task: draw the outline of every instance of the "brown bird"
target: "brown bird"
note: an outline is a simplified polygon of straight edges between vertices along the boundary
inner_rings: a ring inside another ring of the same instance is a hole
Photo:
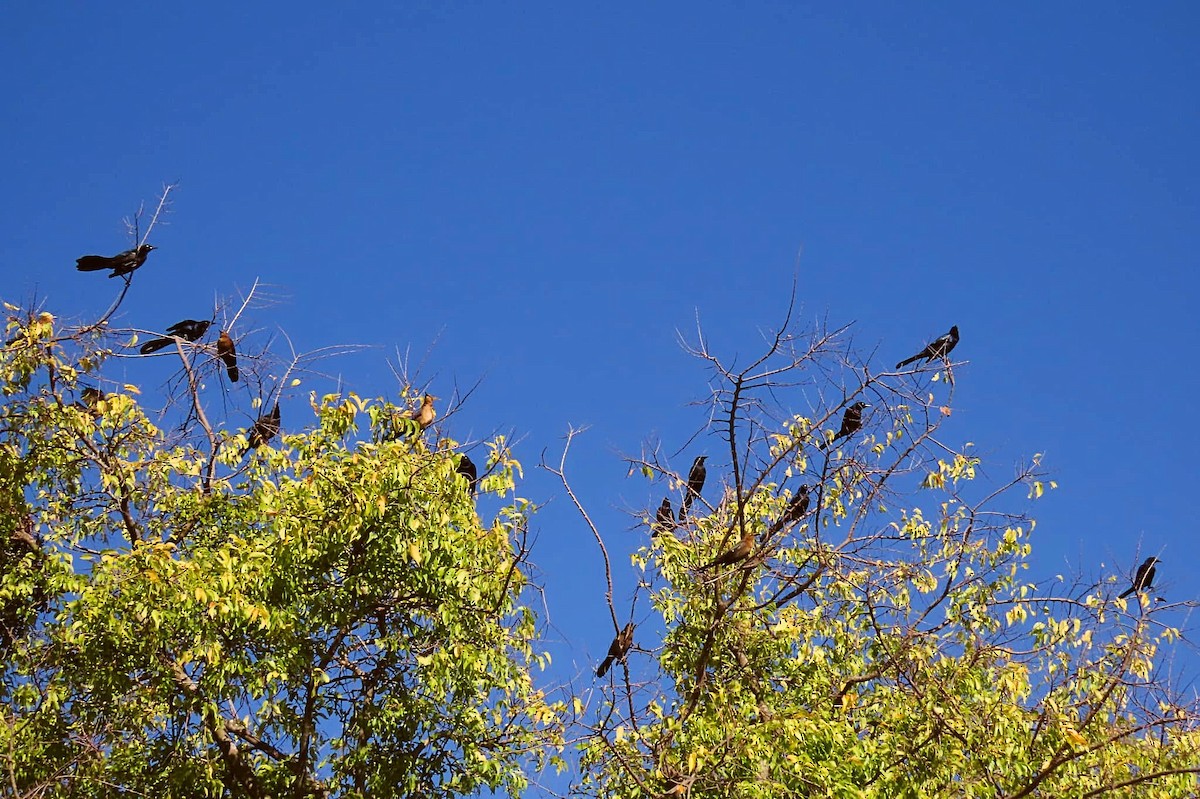
[[[251,450],[267,443],[280,432],[280,411],[278,401],[269,413],[261,416],[255,421],[248,434],[247,447],[243,450],[242,457]]]
[[[697,457],[694,461],[688,476],[686,490],[681,506],[679,517],[682,522],[694,499],[700,495],[706,480],[706,470],[705,461],[707,456],[702,455]]]
[[[414,419],[417,423],[422,432],[432,424],[436,416],[436,411],[433,406],[434,401],[439,398],[429,394],[425,394],[421,405],[416,411],[408,410],[401,414],[401,418]]]
[[[456,473],[465,477],[468,483],[469,494],[475,495],[478,481],[478,474],[477,467],[467,454],[460,455],[460,460],[455,469]]]
[[[730,550],[720,555],[712,561],[699,568],[701,572],[717,566],[734,564],[745,560],[751,553],[754,547],[755,539],[753,531],[748,529],[740,541]]]
[[[672,506],[669,498],[664,498],[661,503],[656,515],[656,519],[652,527],[652,536],[656,536],[660,534],[667,534],[673,531],[676,526],[675,518]]]
[[[623,662],[633,643],[633,634],[635,627],[634,623],[630,622],[619,632],[611,644],[606,657],[596,671],[596,677],[604,677],[615,659]]]
[[[139,350],[141,354],[151,354],[168,346],[174,342],[176,337],[191,342],[195,342],[205,334],[211,323],[205,319],[201,321],[186,319],[176,323],[167,329],[169,336],[150,340],[141,346]]]
[[[845,437],[852,435],[862,427],[862,411],[871,405],[861,401],[857,401],[846,409],[843,415],[839,431],[829,443],[830,446],[839,439]]]
[[[226,331],[221,331],[217,343],[217,352],[218,356],[223,362],[226,367],[228,376],[231,382],[237,382],[239,378],[239,373],[237,365],[236,349],[233,341]]]
[[[77,270],[87,272],[111,269],[110,278],[131,273],[140,267],[145,261],[150,251],[156,249],[153,245],[143,244],[134,249],[128,250],[111,257],[92,255],[83,256],[77,259]]]
[[[936,339],[915,355],[898,363],[895,368],[899,369],[922,358],[928,362],[936,358],[946,358],[958,343],[960,338],[958,327],[954,324],[948,333]]]

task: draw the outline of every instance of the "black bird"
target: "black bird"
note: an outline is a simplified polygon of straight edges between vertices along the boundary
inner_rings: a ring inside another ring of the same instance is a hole
[[[696,458],[689,472],[687,483],[687,489],[681,505],[680,514],[680,521],[684,519],[694,499],[698,497],[703,488],[706,478],[707,471],[704,462],[707,456],[702,455]]]
[[[468,483],[469,491],[471,495],[475,494],[478,481],[478,472],[476,466],[466,453],[461,455],[455,470],[457,474],[464,476]]]
[[[655,536],[672,532],[676,526],[675,518],[672,506],[669,498],[664,498],[661,503],[656,515],[656,519],[652,527],[652,535]]]
[[[1155,557],[1148,557],[1136,570],[1132,585],[1126,591],[1119,595],[1119,598],[1124,598],[1136,592],[1142,591],[1151,587],[1156,573],[1156,564],[1160,561]]]
[[[596,671],[596,677],[603,677],[608,671],[614,660],[624,660],[633,643],[633,634],[635,627],[634,623],[630,622],[619,632],[611,644],[606,657]]]
[[[152,354],[172,344],[176,337],[191,342],[195,342],[204,335],[211,323],[207,320],[201,321],[185,319],[168,328],[169,337],[155,338],[142,345],[139,350],[141,354]]]
[[[717,566],[734,564],[744,560],[752,553],[755,541],[753,530],[748,529],[743,537],[734,547],[698,569],[704,571]]]
[[[243,451],[242,457],[251,450],[267,443],[280,432],[280,413],[278,401],[276,402],[271,412],[261,416],[255,421],[249,433],[246,447]]]
[[[217,349],[218,357],[222,360],[226,367],[229,378],[232,382],[237,382],[239,378],[235,346],[233,341],[226,331],[221,331],[217,343]]]
[[[959,342],[959,331],[956,325],[951,327],[949,332],[930,343],[921,351],[915,355],[898,363],[895,368],[899,369],[922,358],[928,362],[936,358],[946,358]]]
[[[139,268],[145,261],[150,251],[156,249],[153,245],[142,244],[135,248],[122,252],[114,256],[109,257],[94,255],[87,255],[77,259],[77,270],[87,272],[111,269],[110,277],[129,274]]]
[[[772,527],[772,533],[801,519],[808,511],[810,504],[809,486],[801,485],[786,508],[784,513]]]
[[[830,442],[830,446],[839,439],[845,437],[852,435],[862,427],[862,411],[871,405],[861,401],[857,401],[846,409],[843,415],[840,428],[838,432]]]

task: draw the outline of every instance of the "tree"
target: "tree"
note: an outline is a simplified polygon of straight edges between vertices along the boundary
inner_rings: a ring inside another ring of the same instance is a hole
[[[936,362],[914,374],[871,371],[848,344],[848,329],[796,331],[788,320],[749,366],[732,368],[700,337],[691,350],[712,372],[708,434],[721,442],[725,465],[723,485],[714,486],[711,459],[708,493],[673,535],[655,535],[631,557],[640,581],[633,604],[646,592],[657,626],[640,618],[638,647],[593,709],[584,743],[577,794],[602,797],[856,797],[1197,796],[1200,789],[1200,708],[1161,669],[1162,651],[1181,636],[1168,620],[1181,604],[1117,599],[1125,579],[1114,576],[1092,586],[1037,585],[1021,579],[1032,553],[1034,521],[1003,509],[1015,491],[1039,498],[1048,484],[1034,462],[1006,486],[979,487],[979,460],[968,447],[953,448],[938,431],[953,409],[954,365]],[[630,463],[677,497],[685,481],[651,445]],[[847,409],[866,401],[863,429],[835,441]],[[699,568],[749,539],[751,554],[709,571]],[[564,460],[554,468],[572,497]],[[613,606],[610,601],[613,619],[640,614]],[[591,527],[607,565],[609,556],[601,534]]]
[[[528,504],[514,499],[488,524],[479,519],[468,483],[456,472],[458,443],[428,430],[395,425],[402,408],[350,394],[310,397],[311,419],[303,423],[292,405],[283,411],[283,433],[246,454],[247,434],[212,416],[224,369],[211,342],[178,340],[172,351],[180,366],[165,413],[155,420],[139,402],[136,385],[96,387],[106,362],[137,341],[107,325],[118,301],[99,323],[62,327],[51,315],[8,305],[7,345],[0,350],[0,598],[5,665],[0,680],[0,779],[15,797],[142,795],[160,797],[461,796],[486,788],[520,794],[530,771],[553,758],[563,733],[558,710],[534,683],[530,668],[547,662],[538,649],[538,619],[527,603]],[[490,455],[480,489],[503,497],[513,491],[520,466],[501,437],[486,443]],[[259,411],[277,401],[301,358],[276,371],[264,352],[247,369],[265,391]]]

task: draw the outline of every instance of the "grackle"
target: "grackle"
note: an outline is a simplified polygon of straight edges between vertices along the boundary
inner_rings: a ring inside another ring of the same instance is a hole
[[[476,466],[466,453],[461,455],[455,470],[457,474],[461,475],[466,478],[470,494],[475,495],[478,481],[478,472]]]
[[[839,439],[844,437],[851,436],[862,427],[862,411],[871,405],[861,401],[857,401],[846,409],[843,415],[839,431],[829,443],[830,446]]]
[[[608,671],[614,660],[624,660],[633,643],[634,623],[630,622],[619,632],[611,644],[606,657],[596,671],[596,677],[603,677]]]
[[[111,269],[110,278],[131,273],[140,267],[145,261],[150,251],[156,249],[153,245],[142,244],[134,249],[128,250],[111,257],[92,255],[83,256],[77,259],[77,270],[87,272]]]
[[[801,485],[787,506],[782,517],[772,526],[772,531],[778,530],[801,519],[807,512],[810,505],[809,486]]]
[[[929,344],[921,351],[915,355],[898,363],[895,368],[899,369],[922,358],[928,362],[936,358],[946,358],[959,342],[959,331],[956,325],[951,327],[948,333],[938,338]]]
[[[231,382],[237,382],[239,378],[236,353],[234,342],[226,331],[221,331],[217,343],[217,351],[218,357],[222,360],[226,367],[228,376]]]
[[[1155,557],[1148,557],[1141,565],[1137,567],[1131,587],[1118,596],[1124,598],[1136,592],[1142,591],[1151,587],[1156,573],[1156,565],[1160,560]]]
[[[191,342],[195,342],[204,335],[211,323],[207,320],[201,321],[185,319],[169,327],[167,331],[170,335],[166,337],[152,339],[141,346],[139,350],[141,354],[152,354],[172,344],[176,337]]]
[[[679,516],[682,521],[689,510],[694,499],[700,495],[706,479],[707,470],[704,462],[707,456],[701,455],[694,460],[688,476],[685,496],[682,502]]]
[[[669,498],[664,498],[661,503],[656,515],[655,523],[652,526],[652,536],[656,536],[660,534],[667,534],[673,531],[676,526],[675,518],[672,506]]]
[[[277,401],[270,412],[259,417],[254,423],[249,432],[246,448],[243,450],[242,457],[251,450],[267,443],[280,432],[280,409]]]
[[[741,540],[731,549],[723,553],[707,564],[700,567],[701,572],[717,566],[734,564],[744,560],[751,554],[755,542],[753,530],[747,530]]]

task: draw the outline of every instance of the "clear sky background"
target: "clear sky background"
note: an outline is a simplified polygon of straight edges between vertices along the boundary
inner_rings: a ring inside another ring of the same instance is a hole
[[[1036,452],[1061,488],[1035,505],[1034,576],[1128,574],[1144,554],[1160,554],[1160,593],[1173,600],[1197,598],[1197,305],[1200,240],[1200,7],[1193,3],[839,4],[736,3],[184,4],[8,4],[0,10],[3,298],[37,298],[60,317],[93,317],[109,304],[120,282],[74,271],[75,257],[129,247],[120,219],[170,181],[180,181],[170,217],[151,240],[160,247],[137,277],[118,324],[156,329],[211,312],[213,301],[263,280],[280,304],[254,310],[240,324],[244,350],[282,329],[301,350],[342,343],[378,345],[322,365],[360,395],[396,394],[388,362],[407,349],[436,395],[483,383],[444,431],[461,440],[512,430],[527,473],[519,493],[541,503],[534,560],[546,586],[557,679],[587,679],[612,638],[597,547],[552,477],[535,468],[543,452],[556,459],[568,426],[591,426],[572,451],[570,476],[617,557],[617,599],[626,605],[635,581],[625,555],[646,540],[628,512],[659,502],[663,488],[628,476],[622,458],[656,435],[681,472],[696,454],[710,454],[710,486],[729,464],[721,442],[710,435],[677,452],[706,418],[687,403],[706,395],[706,371],[679,349],[676,330],[693,331],[698,314],[715,349],[725,354],[757,352],[760,329],[778,324],[795,272],[803,321],[856,322],[856,340],[882,370],[956,323],[962,330],[956,406],[945,440],[976,443],[989,479],[1003,481]],[[112,362],[105,377],[156,389],[170,372],[167,359]],[[284,397],[283,424],[294,431],[309,422],[308,382]],[[243,427],[254,415],[243,384],[228,397],[229,419]],[[499,503],[481,499],[485,519]]]

